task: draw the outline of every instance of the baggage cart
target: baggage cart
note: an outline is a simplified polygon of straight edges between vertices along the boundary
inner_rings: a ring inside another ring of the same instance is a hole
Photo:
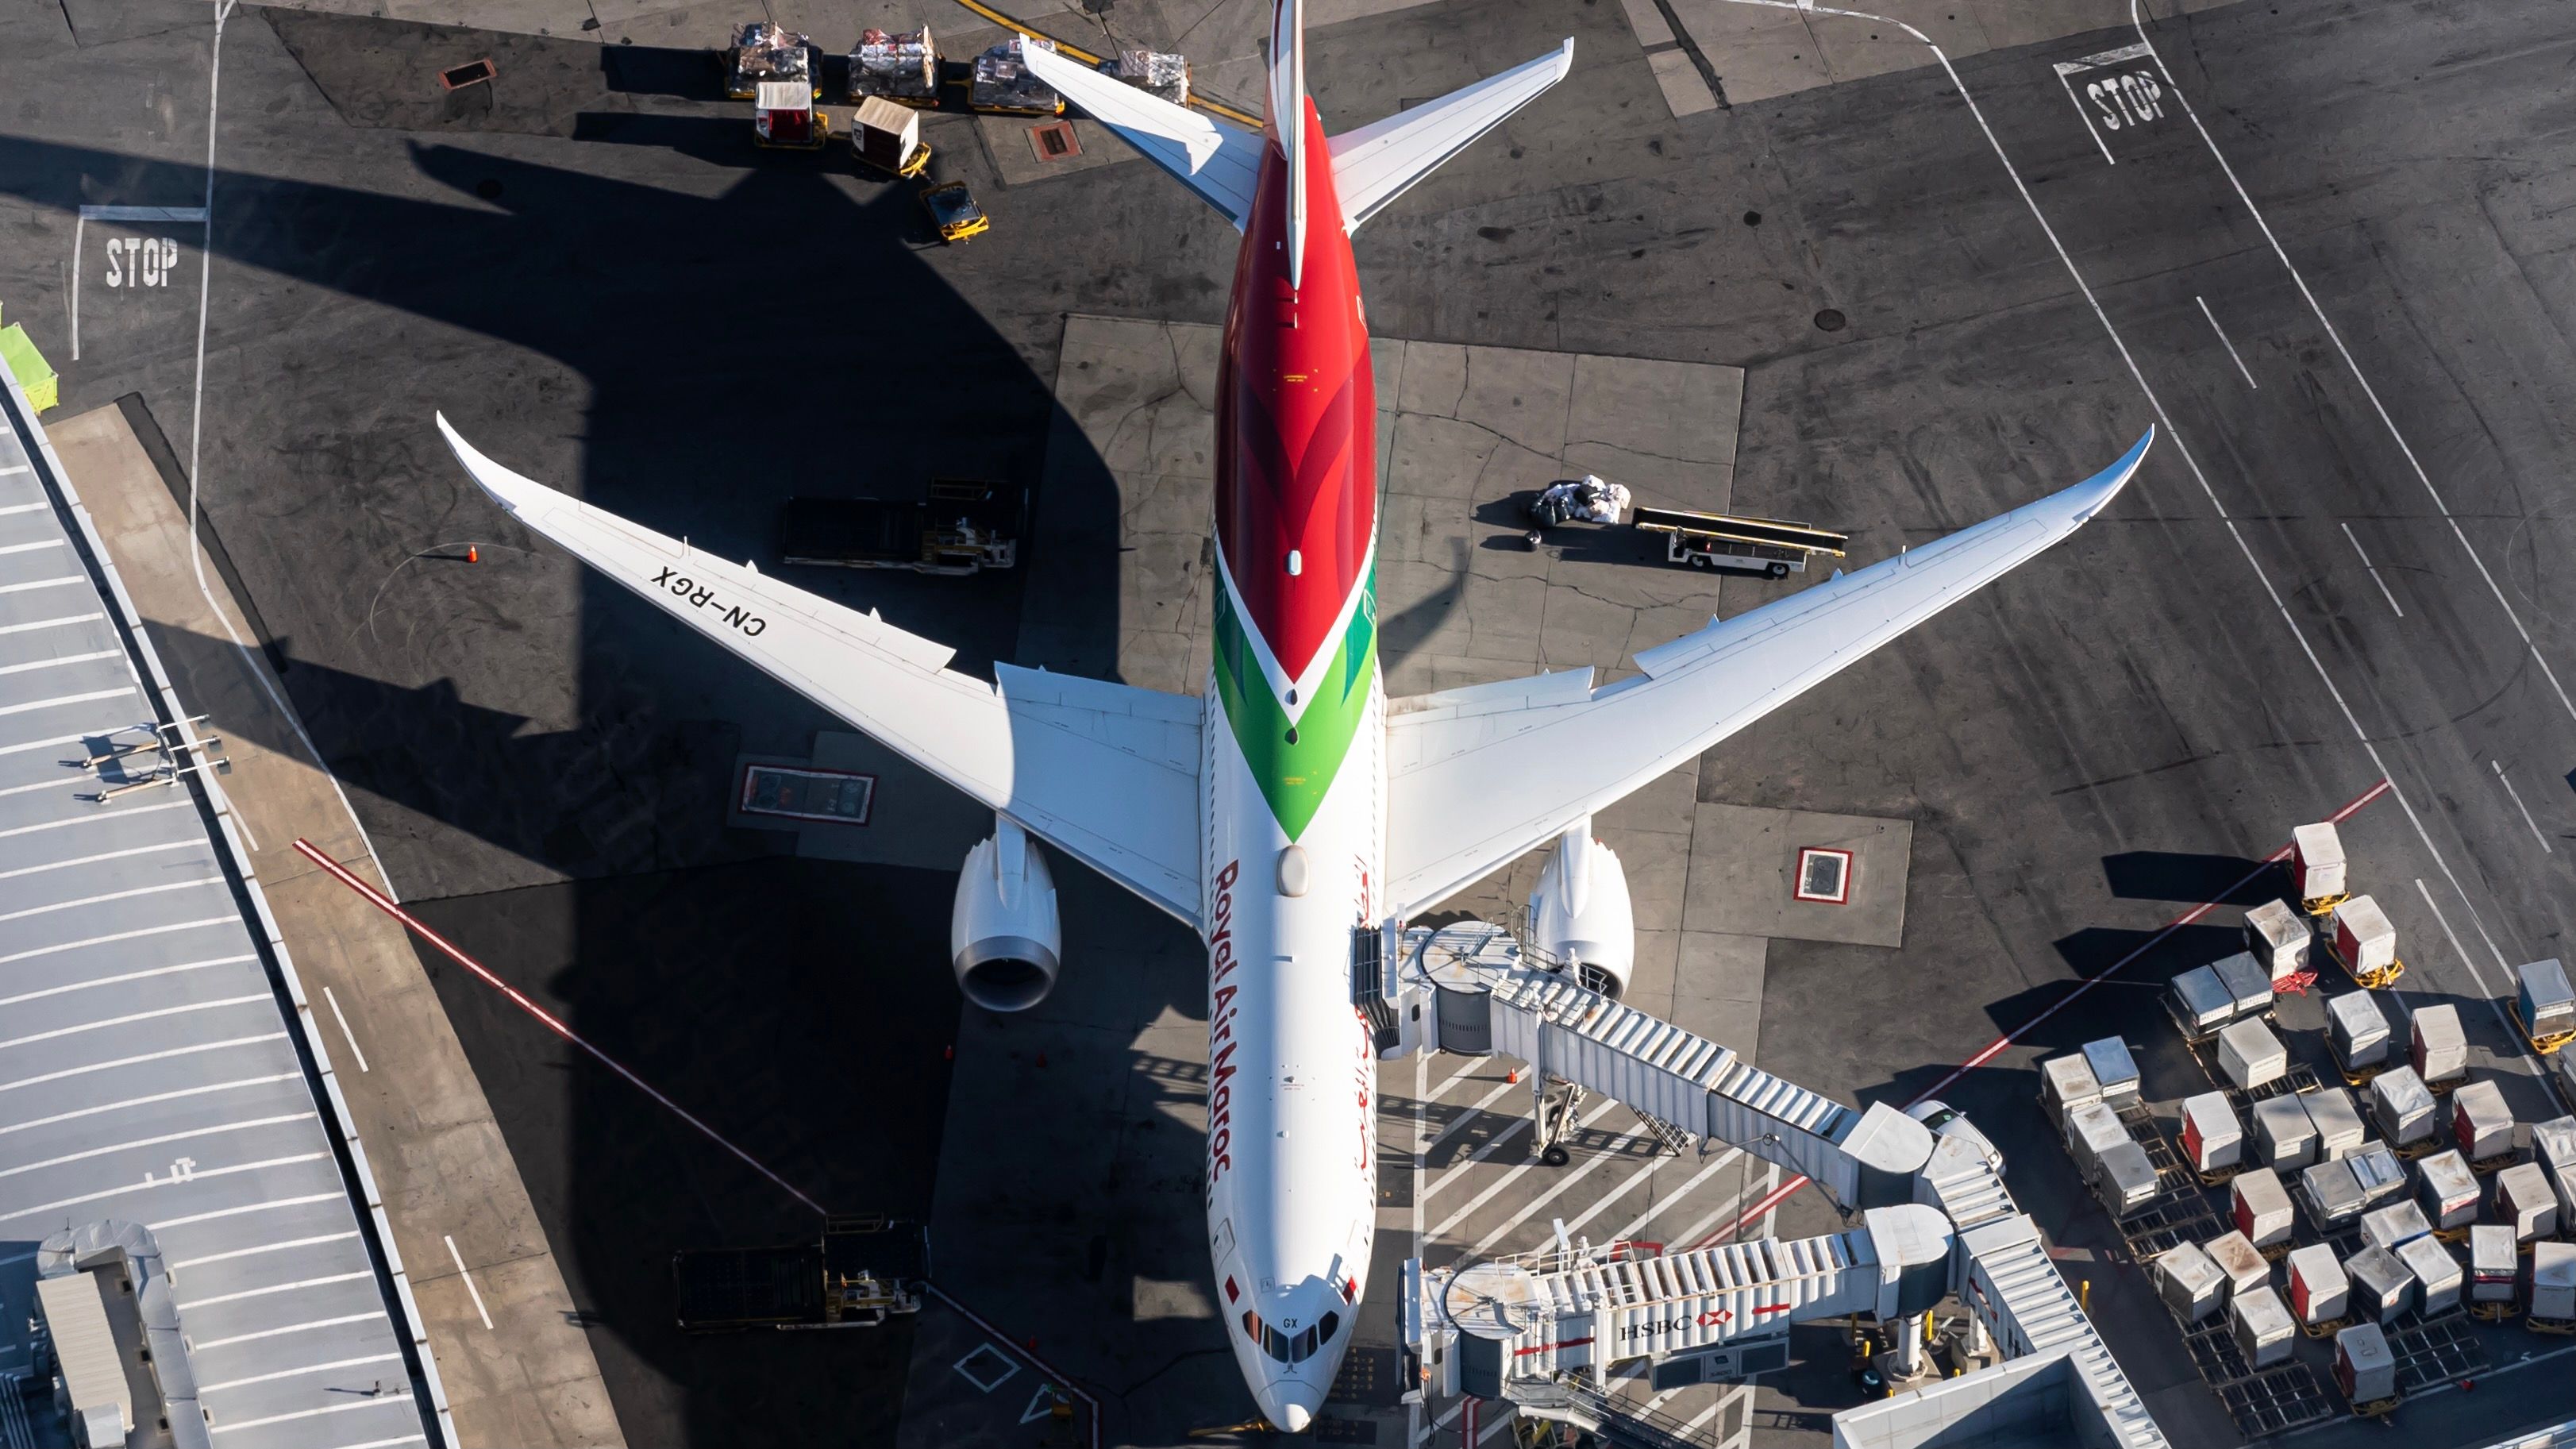
[[[2517,1247],[2511,1229],[2495,1225],[2477,1225],[2469,1231],[2468,1301],[2481,1316],[2499,1320],[2508,1316],[2519,1295],[2521,1268]]]
[[[859,161],[900,180],[919,177],[928,166],[932,150],[920,140],[920,112],[886,98],[871,96],[860,100],[853,116],[850,137],[853,153]]]
[[[953,181],[922,191],[921,203],[930,217],[933,227],[943,243],[954,244],[985,233],[990,230],[990,219],[973,197],[967,184],[961,181]]]
[[[2295,1249],[2287,1256],[2288,1297],[2293,1316],[2310,1335],[2320,1337],[2333,1331],[2347,1317],[2350,1291],[2349,1279],[2331,1247],[2320,1242]]]
[[[981,113],[1029,116],[1057,116],[1065,109],[1062,95],[1036,77],[1022,58],[1023,37],[1013,36],[986,49],[973,60],[968,81],[968,108]],[[1033,38],[1028,42],[1053,51],[1053,41]]]
[[[2421,1208],[2411,1201],[2403,1201],[2367,1210],[2361,1217],[2362,1238],[2368,1245],[2394,1251],[2405,1242],[2430,1234],[2431,1226]]]
[[[2390,1028],[2375,999],[2366,991],[2351,991],[2325,1000],[2329,1045],[2338,1067],[2349,1085],[2362,1086],[2388,1061],[2391,1041]]]
[[[2376,1322],[2348,1326],[2336,1335],[2335,1380],[2357,1416],[2370,1417],[2389,1412],[2399,1403],[2394,1356],[2383,1330]]]
[[[1639,507],[1631,515],[1631,526],[1641,531],[1664,534],[1667,561],[1698,568],[1754,573],[1777,580],[1805,570],[1816,555],[1844,558],[1849,536],[1802,523],[1667,509]]]
[[[2313,929],[2309,921],[2287,901],[2274,900],[2249,909],[2244,922],[2247,951],[2266,969],[2276,993],[2302,989],[2315,978],[2310,963]]]
[[[2497,1172],[2494,1191],[2494,1217],[2511,1230],[2517,1242],[2530,1242],[2556,1234],[2561,1224],[2556,1194],[2545,1170],[2535,1163],[2519,1163]]]
[[[2197,1323],[2222,1309],[2227,1295],[2227,1281],[2208,1253],[2199,1246],[2186,1241],[2153,1259],[2159,1293],[2165,1303],[2186,1326]]]
[[[2126,1042],[2117,1037],[2088,1042],[2081,1049],[2106,1104],[2119,1111],[2136,1104],[2140,1096],[2140,1073]]]
[[[2443,1004],[2421,1007],[2409,1017],[2409,1061],[2424,1085],[2436,1094],[2446,1093],[2466,1077],[2468,1069],[2467,1047],[2456,1005]]]
[[[2459,1151],[2451,1150],[2425,1156],[2416,1165],[2418,1180],[2418,1201],[2435,1231],[2455,1238],[2477,1219],[2485,1192]]]
[[[2391,985],[2403,975],[2404,965],[2397,955],[2394,927],[2374,899],[2367,895],[2350,896],[2332,909],[2331,952],[2349,976],[2364,989],[2380,989]]]
[[[848,55],[847,102],[857,105],[872,97],[912,108],[935,109],[938,104],[938,53],[928,26],[914,33],[891,33],[874,27],[863,30],[859,44]]]
[[[2165,998],[2166,1008],[2187,1041],[2195,1045],[2208,1041],[2236,1018],[2234,995],[2221,983],[2213,966],[2203,965],[2178,974],[2172,981]]]
[[[2181,1105],[2183,1157],[2206,1183],[2211,1184],[2244,1161],[2245,1133],[2225,1093],[2213,1091],[2185,1099]]]
[[[2416,1282],[2416,1308],[2424,1319],[2434,1319],[2461,1306],[2466,1278],[2458,1258],[2440,1241],[2428,1235],[2411,1239],[2390,1250]]]
[[[2527,1278],[2526,1309],[2528,1326],[2540,1332],[2576,1333],[2576,1244],[2545,1241],[2533,1244]]]
[[[2286,1047],[2263,1021],[2250,1018],[2234,1022],[2219,1034],[2218,1058],[2224,1075],[2241,1091],[2252,1091],[2286,1076],[2288,1064]]]
[[[2146,1209],[2156,1199],[2158,1187],[2157,1173],[2142,1147],[2133,1140],[2125,1140],[2104,1153],[2092,1178],[2097,1197],[2115,1220],[2124,1220]]]
[[[2409,1269],[2389,1251],[2367,1247],[2347,1260],[2344,1265],[2350,1287],[2350,1313],[2372,1322],[2386,1324],[2404,1315],[2414,1304],[2416,1283]]]
[[[2234,1337],[2249,1366],[2258,1370],[2290,1360],[2297,1340],[2297,1327],[2276,1291],[2266,1285],[2233,1296],[2229,1309]]]
[[[2230,1210],[2235,1229],[2258,1249],[2267,1251],[2287,1245],[2291,1240],[2295,1224],[2291,1201],[2277,1173],[2266,1167],[2239,1173],[2230,1183]]]
[[[2268,1286],[2271,1280],[2271,1265],[2243,1233],[2231,1230],[2204,1243],[2204,1249],[2225,1279],[2230,1295],[2238,1295]]]
[[[2272,979],[2264,966],[2250,952],[2240,952],[2212,963],[2212,969],[2231,998],[2233,1015],[2237,1020],[2268,1015],[2273,1008],[2274,998]]]
[[[2555,1054],[2571,1040],[2576,1040],[2576,990],[2572,990],[2566,972],[2559,959],[2551,958],[2517,967],[2518,989],[2513,1008],[2516,1024],[2537,1054]]]
[[[2041,1103],[2048,1116],[2063,1136],[2071,1132],[2067,1119],[2074,1110],[2101,1102],[2102,1092],[2085,1056],[2079,1052],[2045,1060],[2040,1065]]]
[[[2399,1150],[2429,1150],[2438,1130],[2439,1116],[2435,1099],[2412,1067],[2396,1067],[2382,1072],[2368,1084],[2373,1117],[2383,1138]]]
[[[778,149],[818,150],[828,142],[830,131],[828,115],[816,108],[810,85],[801,81],[760,81],[755,102],[755,140],[760,146]]]
[[[2319,1159],[2318,1140],[2314,1125],[2303,1105],[2293,1096],[2276,1096],[2252,1103],[2253,1143],[2259,1164],[2279,1173],[2305,1169]]]
[[[2454,1143],[2475,1169],[2488,1170],[2512,1155],[2515,1123],[2498,1084],[2484,1079],[2460,1086],[2452,1095],[2452,1134]]]
[[[760,84],[775,82],[799,83],[809,87],[808,101],[820,99],[821,93],[815,82],[817,54],[808,37],[764,20],[743,25],[733,45],[717,53],[726,95],[733,100],[756,100]]]
[[[2295,829],[2291,865],[2295,893],[2303,909],[2312,917],[2325,916],[2347,898],[2344,852],[2335,826],[2329,822],[2299,826]]]
[[[2105,1154],[2116,1147],[2133,1141],[2127,1127],[2107,1104],[2095,1102],[2075,1110],[2068,1119],[2066,1144],[2081,1173],[2089,1176],[2097,1167]]]
[[[2351,1155],[2360,1150],[2368,1136],[2367,1126],[2349,1091],[2339,1087],[2320,1087],[2294,1096],[2304,1106],[2317,1130],[2320,1155],[2329,1159]]]

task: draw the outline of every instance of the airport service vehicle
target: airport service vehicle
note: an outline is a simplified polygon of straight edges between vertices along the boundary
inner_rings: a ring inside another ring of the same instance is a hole
[[[1274,14],[1265,127],[1240,131],[1029,44],[1026,66],[1236,223],[1243,235],[1216,383],[1214,648],[1201,698],[995,663],[992,681],[948,669],[952,649],[571,499],[506,469],[439,424],[477,484],[523,523],[996,812],[995,832],[967,854],[952,919],[953,964],[964,995],[987,1010],[1025,1010],[1047,997],[1063,960],[1054,884],[1040,841],[1126,887],[1202,935],[1209,956],[1209,1122],[1205,1195],[1213,1290],[1236,1360],[1268,1422],[1293,1433],[1311,1425],[1348,1347],[1375,1245],[1375,1070],[1380,1047],[1356,1002],[1390,930],[1526,853],[1556,843],[1531,911],[1540,950],[1616,994],[1635,958],[1629,891],[1617,855],[1593,836],[1592,816],[2066,537],[2112,502],[2140,465],[2152,432],[2095,477],[1969,528],[1636,654],[1637,674],[1600,688],[1587,668],[1400,699],[1386,695],[1376,642],[1376,398],[1349,234],[1408,187],[1567,74],[1572,46],[1338,137],[1328,137],[1303,80],[1302,0],[1282,0]]]
[[[922,500],[792,498],[781,509],[778,538],[784,564],[872,569],[903,569],[927,574],[960,575],[1014,567],[1026,493],[972,480],[934,480]]]
[[[1575,521],[1615,525],[1631,504],[1630,490],[1587,473],[1583,479],[1556,483],[1538,494],[1528,507],[1528,517],[1534,531]]]
[[[685,1249],[674,1254],[673,1269],[678,1326],[685,1332],[706,1333],[762,1328],[784,1330],[882,1326],[891,1316],[917,1314],[921,1305],[919,1286],[928,1272],[928,1239],[922,1225],[877,1217],[830,1216],[818,1241],[748,1248]]]
[[[1841,559],[1846,553],[1849,536],[1801,523],[1668,509],[1638,508],[1631,518],[1633,528],[1665,535],[1667,561],[1692,567],[1758,573],[1775,580],[1806,571],[1810,560],[1819,553]]]

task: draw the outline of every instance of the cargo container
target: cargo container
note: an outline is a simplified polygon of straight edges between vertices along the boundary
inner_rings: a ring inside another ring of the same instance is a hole
[[[2463,1084],[2452,1095],[2452,1132],[2454,1144],[2473,1163],[2483,1163],[2512,1153],[2514,1121],[2498,1084],[2490,1080]]]
[[[2555,1169],[2576,1170],[2576,1115],[2568,1115],[2538,1123],[2533,1126],[2531,1137],[2535,1160]]]
[[[2212,963],[2212,968],[2222,986],[2230,995],[2233,1018],[2240,1019],[2264,1015],[2272,1010],[2274,994],[2270,975],[2251,953],[2241,952]]]
[[[2331,1159],[2348,1156],[2359,1150],[2369,1135],[2366,1123],[2350,1092],[2340,1087],[2324,1087],[2296,1094],[2317,1130],[2321,1157]]]
[[[2414,1202],[2406,1201],[2367,1210],[2361,1217],[2361,1235],[2368,1245],[2394,1251],[2400,1244],[2431,1233],[2431,1226],[2422,1210]]]
[[[2385,1147],[2373,1142],[2343,1160],[2351,1166],[2366,1207],[2404,1193],[2408,1180],[2403,1164]]]
[[[2557,1209],[2556,1223],[2560,1229],[2572,1236],[2576,1236],[2576,1169],[2552,1167],[2543,1170],[2554,1197]]]
[[[2530,1319],[2553,1324],[2576,1324],[2576,1244],[2545,1241],[2533,1244],[2527,1283],[2526,1307]]]
[[[2183,1243],[2154,1258],[2158,1290],[2168,1307],[2187,1324],[2196,1323],[2221,1310],[2227,1295],[2227,1281],[2208,1253],[2196,1244]]]
[[[2089,1177],[2105,1153],[2118,1146],[2133,1142],[2130,1134],[2115,1112],[2104,1103],[2095,1102],[2074,1110],[2067,1118],[2067,1146],[2081,1173]]]
[[[2468,1068],[2466,1042],[2456,1007],[2448,1004],[2425,1006],[2412,1013],[2409,1025],[2409,1054],[2412,1067],[2427,1086],[2440,1091],[2464,1077]]]
[[[2435,1139],[2439,1119],[2435,1099],[2413,1067],[2394,1067],[2373,1078],[2368,1087],[2373,1117],[2382,1136],[2394,1147],[2404,1148]]]
[[[2290,1242],[2295,1225],[2291,1201],[2277,1173],[2268,1168],[2257,1168],[2240,1173],[2230,1182],[2231,1214],[2236,1230],[2261,1250]]]
[[[2250,909],[2245,917],[2245,935],[2248,952],[2265,968],[2276,989],[2308,969],[2313,932],[2309,921],[2286,901],[2271,901]]]
[[[2305,1329],[2336,1322],[2346,1316],[2349,1307],[2350,1281],[2331,1247],[2321,1243],[2294,1249],[2287,1257],[2289,1300],[2293,1315]]]
[[[2381,1404],[2397,1397],[2394,1356],[2381,1327],[2374,1322],[2350,1326],[2337,1333],[2335,1376],[2337,1384],[2357,1412],[2361,1407]]]
[[[2312,1222],[2324,1233],[2359,1218],[2366,1205],[2362,1189],[2353,1170],[2351,1158],[2312,1165],[2300,1174],[2299,1189]]]
[[[2069,1115],[2077,1109],[2100,1102],[2102,1093],[2086,1059],[2080,1052],[2050,1059],[2041,1063],[2041,1100],[2051,1119],[2072,1142],[2072,1131],[2068,1124]]]
[[[2298,1328],[2276,1291],[2266,1285],[2234,1295],[2229,1307],[2235,1339],[2251,1368],[2260,1369],[2288,1361],[2294,1351]]]
[[[2103,1100],[2117,1109],[2135,1103],[2140,1096],[2140,1074],[2126,1041],[2115,1037],[2087,1043],[2082,1047],[2082,1054],[2093,1074]]]
[[[2535,1163],[2519,1163],[2496,1173],[2494,1193],[2494,1215],[2497,1221],[2510,1229],[2518,1242],[2527,1242],[2554,1235],[2560,1226],[2559,1204],[2547,1172]]]
[[[2416,1165],[2418,1180],[2418,1201],[2435,1231],[2457,1230],[2475,1221],[2485,1193],[2465,1159],[2457,1150],[2449,1150],[2422,1158]]]
[[[2230,1293],[2239,1294],[2269,1285],[2271,1278],[2270,1266],[2244,1233],[2232,1230],[2208,1241],[2203,1247],[2227,1281]]]
[[[2391,1038],[2389,1026],[2375,999],[2368,991],[2352,991],[2325,1000],[2329,1045],[2341,1070],[2349,1077],[2383,1065],[2388,1061]]]
[[[2369,990],[2390,986],[2403,974],[2404,966],[2397,954],[2395,932],[2386,915],[2371,896],[2357,894],[2334,907],[2331,939],[2334,956],[2356,983]]]
[[[2401,1317],[2414,1303],[2416,1283],[2409,1269],[2390,1252],[2366,1247],[2343,1264],[2349,1280],[2351,1312],[2382,1325]]]
[[[2239,1090],[2250,1091],[2280,1079],[2287,1073],[2287,1052],[2285,1046],[2266,1024],[2258,1019],[2247,1018],[2233,1023],[2219,1034],[2218,1057],[2223,1073]]]
[[[920,111],[884,97],[870,96],[860,100],[852,118],[851,145],[858,160],[903,180],[920,175],[927,165],[930,151],[920,140]]]
[[[2257,1162],[2276,1171],[2287,1172],[2301,1170],[2318,1160],[2316,1128],[2303,1106],[2292,1096],[2276,1096],[2252,1103],[2253,1146]]]
[[[2517,1296],[2520,1272],[2519,1254],[2512,1230],[2498,1225],[2476,1225],[2469,1230],[2469,1250],[2468,1298],[2473,1303],[2511,1303]]]
[[[2158,1188],[2157,1174],[2143,1148],[2133,1141],[2126,1140],[2104,1153],[2093,1177],[2097,1197],[2115,1219],[2124,1219],[2144,1209],[2156,1199]]]
[[[2173,978],[2166,997],[2167,1009],[2187,1038],[2195,1042],[2204,1041],[2234,1020],[2236,1015],[2233,997],[2212,966],[2204,965],[2182,972]]]
[[[2559,959],[2552,958],[2517,967],[2518,989],[2515,1007],[2518,1023],[2533,1047],[2543,1054],[2555,1052],[2576,1036],[2576,994]]]
[[[2195,1171],[2207,1176],[2242,1164],[2245,1144],[2243,1129],[2225,1093],[2213,1091],[2185,1099],[2181,1105],[2183,1154]]]
[[[2416,1307],[2423,1317],[2430,1319],[2457,1308],[2461,1302],[2465,1279],[2460,1262],[2447,1246],[2429,1235],[2412,1239],[2394,1248],[2393,1254],[2415,1280],[2417,1287]]]
[[[2341,902],[2347,893],[2345,854],[2334,824],[2318,823],[2295,828],[2291,864],[2294,894],[2309,915],[2322,915]]]

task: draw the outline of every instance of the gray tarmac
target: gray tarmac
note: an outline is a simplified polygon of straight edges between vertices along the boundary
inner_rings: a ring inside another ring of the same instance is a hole
[[[2156,55],[2058,72],[2140,40],[2123,26],[1882,73],[1680,117],[1623,9],[1463,1],[1353,17],[1317,31],[1309,70],[1328,118],[1366,120],[1577,38],[1569,82],[1372,222],[1357,244],[1373,331],[1391,339],[1742,367],[1733,506],[1848,529],[1866,562],[2084,477],[2157,423],[2159,444],[2122,502],[2071,542],[1701,760],[1690,802],[1906,822],[1912,837],[1901,946],[1771,938],[1759,962],[1680,954],[1673,991],[1758,990],[1762,1064],[1845,1099],[1909,1099],[2115,962],[2126,966],[1942,1092],[1989,1127],[2177,1443],[2234,1437],[2029,1106],[2032,1060],[2099,1035],[2160,1033],[2151,984],[2222,949],[2229,908],[2130,955],[2325,814],[2390,781],[2345,827],[2360,878],[2395,918],[2410,967],[2399,996],[2464,1001],[2478,1065],[2541,1116],[2539,1079],[2488,1007],[2513,962],[2563,953],[2576,729],[2564,556],[2576,277],[2565,21],[2545,0],[2390,9],[2290,0],[2151,21]],[[1066,313],[1204,325],[1220,320],[1234,235],[1190,197],[1130,162],[1012,182],[971,120],[935,118],[926,136],[997,217],[990,238],[932,251],[908,196],[827,160],[754,153],[742,118],[691,93],[686,47],[517,51],[558,38],[443,33],[392,20],[239,11],[226,34],[203,467],[211,515],[289,666],[283,678],[370,827],[392,879],[582,1027],[648,1048],[663,1082],[842,1203],[930,1210],[950,1169],[917,1117],[944,1111],[954,1003],[937,988],[945,879],[862,865],[778,878],[779,836],[725,826],[735,759],[804,756],[828,721],[499,525],[448,462],[425,418],[434,406],[510,465],[733,556],[767,557],[771,511],[789,493],[971,467],[1048,486],[1053,532],[1016,578],[828,580],[833,595],[989,658],[1119,660],[1124,622],[1114,466],[1052,470]],[[537,1051],[532,1027],[454,996],[449,1006],[550,1230],[632,1443],[774,1437],[844,1405],[833,1358],[673,1346],[652,1291],[669,1247],[792,1234],[766,1185]],[[1,11],[0,204],[0,296],[61,365],[67,411],[141,390],[175,440],[186,432],[198,236],[165,288],[106,289],[101,226],[86,229],[79,364],[66,345],[76,207],[202,199],[204,33],[22,2]],[[1199,1011],[1184,939],[1091,882],[1067,885],[1067,933],[1152,976],[1181,1063]],[[2475,1442],[2562,1412],[2543,1365],[2405,1410],[2409,1439]],[[1812,1341],[1812,1363],[1758,1397],[1757,1441],[1813,1443],[1849,1385]],[[490,52],[503,66],[489,113],[456,112],[401,79]],[[2158,113],[2107,131],[2079,88],[2146,65]],[[759,893],[785,884],[865,903],[746,935]],[[1204,1354],[1111,1394],[1223,1396],[1232,1367]],[[1022,1324],[977,1304],[1041,1351],[1128,1327],[1112,1317]],[[804,1009],[857,955],[884,1001]],[[1257,30],[1231,0],[1200,53],[1239,61]],[[1811,1191],[1779,1205],[1783,1234],[1837,1225]],[[476,568],[406,560],[465,537],[490,543]],[[1191,19],[1122,8],[1139,34],[1170,42]],[[755,1092],[745,1085],[790,1056],[818,1067]],[[655,1035],[683,987],[693,1035]],[[874,1061],[849,1096],[822,1063]],[[908,1339],[863,1354],[897,1376]]]

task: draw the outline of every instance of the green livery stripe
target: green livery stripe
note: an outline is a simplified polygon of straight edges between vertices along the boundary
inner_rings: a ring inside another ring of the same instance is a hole
[[[1252,775],[1289,840],[1297,841],[1316,813],[1344,761],[1366,711],[1376,666],[1374,570],[1361,583],[1362,595],[1332,661],[1320,676],[1320,692],[1294,721],[1267,684],[1228,588],[1217,592],[1214,643],[1215,682],[1227,719]]]

